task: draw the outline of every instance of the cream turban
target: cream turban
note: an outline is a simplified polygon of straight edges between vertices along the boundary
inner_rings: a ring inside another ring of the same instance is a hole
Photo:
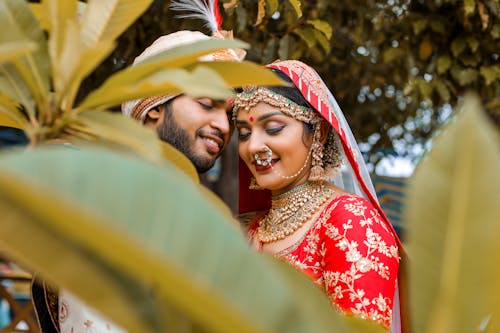
[[[159,37],[134,60],[133,66],[163,51],[179,46],[213,38],[219,38],[232,37],[223,34],[223,31],[218,32],[214,37],[210,37],[198,31],[188,31],[184,30]],[[156,96],[129,101],[122,104],[121,109],[124,114],[140,121],[144,122],[148,111],[155,107],[160,105],[178,96],[180,94],[172,94],[170,95]],[[199,61],[241,61],[245,55],[245,50],[225,49],[200,57]]]

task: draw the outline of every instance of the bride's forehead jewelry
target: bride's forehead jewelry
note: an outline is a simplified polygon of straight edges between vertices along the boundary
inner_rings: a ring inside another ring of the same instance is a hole
[[[248,86],[243,88],[242,92],[237,94],[234,100],[233,109],[233,120],[236,120],[238,112],[241,109],[248,111],[260,102],[279,108],[282,113],[297,120],[310,124],[314,124],[318,122],[318,115],[314,110],[297,104],[289,99],[264,87]]]

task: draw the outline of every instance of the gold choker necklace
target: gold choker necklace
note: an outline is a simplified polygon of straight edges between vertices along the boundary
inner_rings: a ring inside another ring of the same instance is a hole
[[[316,213],[319,209],[335,192],[324,182],[306,182],[281,195],[272,198],[272,206],[268,213],[261,219],[257,232],[258,239],[264,243],[274,242],[283,239],[292,234],[296,231]]]

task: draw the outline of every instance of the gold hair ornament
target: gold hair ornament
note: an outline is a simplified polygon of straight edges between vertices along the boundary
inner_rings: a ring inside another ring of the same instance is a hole
[[[247,86],[243,88],[243,92],[237,94],[234,100],[233,109],[233,120],[235,120],[240,109],[247,111],[256,106],[260,102],[279,108],[282,113],[297,120],[310,124],[314,124],[318,122],[318,115],[314,110],[304,106],[299,105],[287,98],[264,87]]]

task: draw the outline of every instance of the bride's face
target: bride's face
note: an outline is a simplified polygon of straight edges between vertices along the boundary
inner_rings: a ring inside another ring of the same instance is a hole
[[[309,155],[313,134],[306,131],[303,123],[284,114],[277,108],[261,102],[249,110],[240,109],[237,115],[236,124],[239,140],[238,146],[239,154],[255,178],[260,187],[271,190],[277,194],[284,192],[306,181],[309,173],[311,159]],[[271,161],[270,165],[256,165],[255,153],[260,153],[260,158],[266,160],[267,154],[264,149],[265,145],[272,150]],[[296,175],[290,179],[284,177],[288,177]]]

